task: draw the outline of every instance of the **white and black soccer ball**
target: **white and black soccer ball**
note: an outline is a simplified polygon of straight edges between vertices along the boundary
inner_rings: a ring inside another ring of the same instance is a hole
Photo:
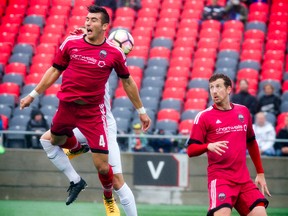
[[[109,35],[108,39],[116,45],[120,47],[126,55],[133,49],[134,44],[134,40],[131,34],[127,31],[123,29],[118,29],[114,31]]]

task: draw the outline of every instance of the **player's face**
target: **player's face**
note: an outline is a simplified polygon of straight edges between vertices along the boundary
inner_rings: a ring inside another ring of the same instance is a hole
[[[92,41],[99,39],[99,37],[104,37],[105,32],[107,28],[108,24],[102,24],[102,17],[101,13],[88,13],[88,14],[86,17],[85,26],[87,33],[87,38]]]
[[[210,83],[209,85],[211,98],[212,98],[214,103],[218,106],[225,106],[225,105],[230,103],[229,99],[229,95],[231,92],[231,87],[227,87],[227,89],[224,84],[224,80],[222,79],[218,79],[215,81]]]

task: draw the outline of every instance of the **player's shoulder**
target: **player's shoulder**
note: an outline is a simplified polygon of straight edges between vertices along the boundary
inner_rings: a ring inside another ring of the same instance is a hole
[[[207,117],[206,116],[210,117],[209,116],[209,114],[212,110],[213,112],[213,106],[210,106],[204,110],[200,111],[196,116],[194,120],[194,124],[200,123],[199,122],[199,120]]]
[[[241,104],[233,103],[234,109],[237,110],[248,111],[249,113],[249,109],[245,106]]]
[[[60,47],[62,47],[66,45],[68,43],[74,41],[78,41],[83,39],[83,35],[69,35],[69,37],[68,35],[62,43]]]

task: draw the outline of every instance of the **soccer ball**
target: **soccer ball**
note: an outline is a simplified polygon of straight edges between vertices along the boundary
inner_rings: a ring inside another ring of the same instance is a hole
[[[134,44],[134,40],[131,34],[127,31],[123,29],[118,29],[114,31],[109,35],[108,39],[113,42],[113,43],[121,48],[126,55],[133,49]]]

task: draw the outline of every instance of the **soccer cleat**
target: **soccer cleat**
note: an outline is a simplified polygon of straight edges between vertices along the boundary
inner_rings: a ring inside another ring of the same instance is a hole
[[[103,200],[106,211],[106,216],[120,216],[120,211],[116,203],[116,201],[112,195],[112,197],[108,199],[103,196]]]
[[[87,153],[90,149],[88,145],[86,144],[82,144],[82,148],[79,150],[74,152],[68,149],[63,148],[64,153],[68,156],[69,160],[70,160],[76,157],[81,155],[82,154]]]
[[[68,205],[75,201],[81,191],[85,189],[87,187],[87,183],[81,178],[80,182],[79,182],[75,184],[74,182],[70,182],[70,185],[67,191],[68,193],[69,191],[69,195],[66,200],[66,205]]]

